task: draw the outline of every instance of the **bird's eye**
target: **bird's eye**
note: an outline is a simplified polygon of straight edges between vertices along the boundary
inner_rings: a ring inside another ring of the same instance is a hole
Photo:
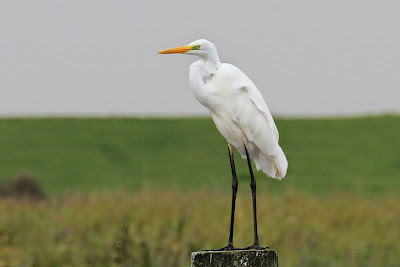
[[[192,48],[192,50],[200,50],[200,45],[194,45]]]

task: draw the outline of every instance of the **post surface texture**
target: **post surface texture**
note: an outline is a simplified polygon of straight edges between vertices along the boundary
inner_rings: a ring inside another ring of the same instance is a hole
[[[222,267],[229,266],[264,267],[278,267],[278,255],[276,251],[272,249],[266,249],[264,250],[242,250],[220,251],[207,251],[193,252],[191,258],[191,267]]]

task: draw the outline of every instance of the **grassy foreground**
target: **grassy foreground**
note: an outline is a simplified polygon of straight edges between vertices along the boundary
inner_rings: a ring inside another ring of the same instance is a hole
[[[36,177],[47,193],[55,195],[62,193],[82,191],[127,189],[133,191],[143,188],[170,188],[189,190],[213,188],[229,191],[231,182],[229,162],[225,140],[220,136],[211,119],[132,119],[128,118],[82,119],[6,119],[0,120],[0,180],[26,173]],[[280,142],[289,160],[289,169],[286,178],[282,181],[267,178],[262,172],[257,172],[256,176],[259,190],[268,190],[272,192],[287,192],[294,189],[298,191],[321,194],[338,191],[375,195],[391,193],[400,194],[400,162],[399,155],[400,117],[385,116],[348,119],[280,119],[276,120],[280,133]],[[240,184],[248,184],[249,178],[246,162],[236,155],[237,170]]]
[[[190,252],[208,248],[217,248],[226,245],[229,226],[229,194],[216,191],[199,191],[190,193],[141,190],[135,193],[112,193],[77,195],[37,202],[19,201],[9,199],[0,201],[0,266],[190,266]],[[365,199],[347,194],[333,194],[326,198],[294,193],[289,193],[284,196],[259,195],[259,223],[260,239],[262,243],[278,250],[280,266],[399,266],[400,262],[400,206],[398,197],[390,196],[374,199]],[[250,202],[250,195],[240,193],[237,205],[235,239],[236,246],[246,246],[252,243],[252,228]]]
[[[11,177],[26,173],[25,177],[35,176],[48,197],[41,201],[20,200],[13,198],[0,198],[0,266],[138,266],[189,266],[191,251],[225,246],[228,238],[231,182],[229,162],[225,142],[210,119],[129,119],[108,118],[101,119],[0,119],[0,183]],[[276,121],[281,137],[281,144],[289,161],[289,171],[284,180],[268,179],[262,172],[256,172],[260,239],[262,243],[278,250],[280,266],[400,266],[400,157],[400,117],[385,116],[347,119],[280,119]],[[235,228],[235,245],[240,246],[251,245],[252,239],[251,204],[247,164],[235,153],[239,183],[239,191]]]

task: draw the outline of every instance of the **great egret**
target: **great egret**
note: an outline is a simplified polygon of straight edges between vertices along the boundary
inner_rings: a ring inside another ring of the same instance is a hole
[[[238,186],[231,144],[239,151],[242,157],[247,159],[251,180],[250,184],[252,193],[254,230],[254,244],[242,249],[264,249],[259,244],[257,226],[256,199],[256,181],[253,174],[250,158],[254,160],[257,170],[261,169],[270,177],[282,179],[287,171],[288,163],[284,153],[278,143],[279,137],[278,131],[270,112],[262,96],[252,81],[240,70],[231,64],[221,63],[215,45],[207,40],[201,39],[193,42],[188,45],[162,51],[158,54],[181,53],[191,55],[196,55],[201,59],[191,64],[189,71],[189,79],[193,93],[197,100],[208,109],[217,128],[227,141],[232,175],[232,201],[230,231],[228,245],[218,250],[233,250],[233,232],[236,195]]]

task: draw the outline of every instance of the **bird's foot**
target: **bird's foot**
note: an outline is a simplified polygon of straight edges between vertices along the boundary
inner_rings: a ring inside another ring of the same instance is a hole
[[[202,251],[227,251],[236,250],[240,250],[237,248],[233,247],[233,245],[229,244],[228,245],[219,249],[215,249],[205,250]]]
[[[260,245],[256,243],[252,245],[247,247],[241,248],[237,248],[237,250],[264,250],[270,248],[268,247],[264,247],[258,246]]]
[[[228,244],[228,245],[219,249],[202,250],[205,251],[224,251],[241,250],[262,250],[269,249],[269,247],[262,247],[258,245],[260,244],[254,244],[250,246],[242,248],[237,248],[230,244]]]

